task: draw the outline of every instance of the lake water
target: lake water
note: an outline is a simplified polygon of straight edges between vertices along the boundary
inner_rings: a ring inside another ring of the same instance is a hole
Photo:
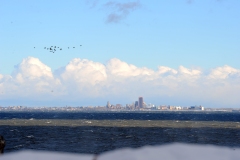
[[[68,112],[0,112],[0,134],[4,136],[7,144],[5,148],[5,152],[13,152],[18,150],[27,149],[55,151],[81,153],[91,153],[98,154],[103,152],[125,147],[139,147],[147,145],[158,145],[176,142],[202,144],[211,144],[221,146],[236,147],[240,147],[240,113],[222,112],[138,112],[140,113],[132,112],[89,112],[91,113],[81,112],[76,113]]]

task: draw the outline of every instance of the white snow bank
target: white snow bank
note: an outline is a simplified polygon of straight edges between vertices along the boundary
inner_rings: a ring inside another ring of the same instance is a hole
[[[94,158],[97,160],[157,160],[161,159],[174,160],[184,160],[189,159],[200,160],[204,159],[205,160],[211,160],[215,159],[220,160],[240,160],[240,148],[233,148],[221,147],[209,145],[202,145],[182,144],[176,143],[174,144],[165,145],[159,146],[146,146],[141,148],[135,149],[128,148],[111,151],[102,154],[97,157],[93,156],[95,155],[79,154],[60,153],[37,151],[23,151],[5,154],[0,157],[1,160],[13,160],[17,159],[30,160],[34,159],[35,160],[45,159],[58,160],[73,160],[77,159],[86,160],[93,160]]]
[[[76,154],[66,153],[56,152],[40,151],[28,150],[24,150],[26,151],[22,151],[11,153],[4,153],[4,155],[0,156],[0,160],[93,160],[93,155],[81,154]]]
[[[158,159],[167,160],[201,160],[240,160],[240,148],[235,149],[231,148],[221,147],[206,145],[201,145],[183,144],[175,143],[177,144],[173,144],[158,146],[147,146],[137,149],[123,149],[109,152],[105,153],[100,156],[99,156],[98,160],[151,160],[160,160]]]

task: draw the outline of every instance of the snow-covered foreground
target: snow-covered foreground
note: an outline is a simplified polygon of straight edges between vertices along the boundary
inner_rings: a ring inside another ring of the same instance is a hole
[[[13,160],[17,159],[32,160],[32,159],[37,160],[47,159],[52,160],[80,160],[78,159],[85,160],[122,160],[157,160],[161,159],[174,160],[184,160],[189,159],[200,160],[204,159],[205,160],[211,160],[215,159],[220,160],[240,160],[240,148],[233,148],[221,147],[209,145],[200,145],[184,144],[176,143],[172,144],[157,146],[147,146],[140,148],[136,149],[126,148],[103,153],[103,154],[97,156],[89,154],[79,154],[61,153],[41,151],[34,151],[28,150],[5,154],[0,157],[1,160]]]

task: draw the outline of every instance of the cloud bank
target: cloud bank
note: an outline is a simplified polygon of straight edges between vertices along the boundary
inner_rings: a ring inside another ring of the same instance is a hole
[[[146,67],[139,67],[122,61],[116,58],[111,59],[105,64],[85,59],[76,58],[71,60],[67,65],[53,72],[50,67],[43,63],[37,58],[31,57],[27,57],[20,63],[15,66],[11,75],[4,75],[0,74],[0,102],[23,102],[27,105],[28,101],[39,102],[39,104],[54,105],[60,102],[65,104],[67,103],[78,106],[83,105],[105,105],[107,100],[117,103],[123,103],[121,104],[131,103],[140,96],[143,96],[145,101],[149,103],[153,103],[159,105],[164,104],[189,106],[190,105],[202,105],[206,107],[240,107],[239,97],[240,93],[240,70],[227,65],[211,69],[208,71],[203,71],[199,69],[180,66],[176,69],[165,66],[159,66],[155,71]]]

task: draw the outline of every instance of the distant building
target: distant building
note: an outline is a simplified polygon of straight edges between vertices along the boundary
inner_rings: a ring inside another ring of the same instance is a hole
[[[120,104],[116,104],[116,109],[121,109],[122,107],[122,105]]]
[[[171,110],[175,110],[176,109],[175,106],[169,106],[170,111]]]
[[[204,110],[204,106],[203,108],[200,104],[200,106],[193,106],[189,107],[189,110]]]
[[[138,104],[139,108],[143,108],[143,97],[139,97]]]
[[[139,107],[138,106],[138,101],[135,101],[135,108]]]
[[[106,107],[106,108],[110,108],[111,106],[110,102],[108,100]]]
[[[162,105],[157,108],[160,110],[167,110],[168,109],[166,105]]]
[[[183,107],[177,106],[176,105],[176,110],[181,110],[182,108]]]

